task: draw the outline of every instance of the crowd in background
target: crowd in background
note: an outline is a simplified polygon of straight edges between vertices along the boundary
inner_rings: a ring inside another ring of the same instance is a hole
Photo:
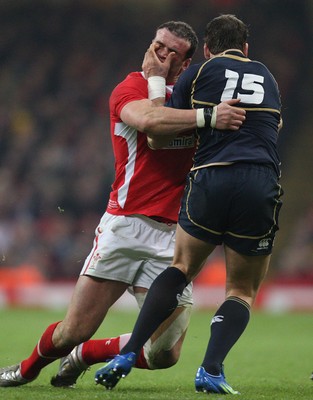
[[[132,70],[140,70],[143,55],[158,25],[170,19],[183,20],[191,24],[201,37],[207,20],[223,12],[232,12],[251,25],[250,56],[268,65],[279,83],[284,107],[285,128],[280,143],[282,160],[288,159],[288,144],[294,128],[301,120],[301,87],[307,64],[298,61],[308,57],[306,44],[310,20],[306,6],[309,2],[278,0],[274,2],[262,0],[247,4],[246,0],[209,1],[177,0],[156,2],[155,10],[144,1],[62,1],[29,1],[3,2],[0,11],[0,267],[4,266],[35,265],[47,279],[72,279],[76,277],[91,247],[95,228],[105,209],[114,175],[114,161],[111,148],[108,109],[108,98],[113,87]],[[296,274],[313,268],[313,212],[310,208],[309,218],[299,219],[293,245],[303,249],[301,255],[296,248],[292,257],[285,249],[281,257],[288,259],[288,270]],[[195,59],[201,60],[202,44]],[[293,9],[298,3],[297,14]]]
[[[277,267],[276,279],[283,282],[297,281],[303,283],[313,283],[313,203],[309,208],[302,211],[295,223],[292,235],[283,248],[279,260]]]

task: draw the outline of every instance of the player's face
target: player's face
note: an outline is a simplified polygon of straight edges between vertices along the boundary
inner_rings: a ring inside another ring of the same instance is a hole
[[[190,43],[184,39],[177,37],[166,28],[162,28],[157,31],[156,36],[153,41],[157,43],[159,46],[156,53],[160,61],[164,62],[169,53],[173,52],[176,54],[173,58],[167,79],[168,82],[175,82],[182,71],[186,69],[189,65],[191,61],[191,58],[186,59],[186,54],[190,47]]]

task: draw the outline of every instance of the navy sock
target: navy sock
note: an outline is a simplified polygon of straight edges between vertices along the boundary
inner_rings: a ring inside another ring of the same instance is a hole
[[[228,353],[244,331],[249,321],[250,315],[250,308],[249,304],[237,297],[228,297],[216,312],[211,322],[211,335],[202,365],[207,372],[213,375],[219,375],[221,371],[221,366]]]
[[[174,311],[178,304],[178,298],[182,293],[188,282],[186,280],[185,274],[175,267],[169,267],[158,276],[150,287],[143,305],[136,322],[130,339],[120,352],[120,354],[125,354],[131,352],[138,354],[143,346],[162,322],[168,318]]]

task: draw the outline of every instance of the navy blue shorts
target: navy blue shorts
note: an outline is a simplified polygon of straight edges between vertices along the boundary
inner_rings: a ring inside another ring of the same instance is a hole
[[[237,163],[227,166],[220,166],[204,168],[190,172],[181,205],[179,217],[179,224],[185,231],[194,237],[216,245],[224,244],[241,254],[252,256],[257,255],[266,255],[271,253],[276,232],[278,228],[278,218],[282,203],[280,199],[283,193],[276,172],[269,166],[259,164]]]

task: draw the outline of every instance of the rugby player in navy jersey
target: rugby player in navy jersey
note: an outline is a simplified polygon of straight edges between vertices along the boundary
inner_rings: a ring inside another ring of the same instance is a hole
[[[209,128],[197,129],[198,145],[182,200],[176,235],[175,253],[171,267],[161,273],[151,286],[134,328],[131,338],[118,355],[108,364],[96,372],[95,381],[109,388],[114,387],[120,378],[128,375],[142,346],[160,324],[176,309],[178,300],[187,284],[198,274],[211,252],[219,245],[224,245],[226,268],[226,297],[211,321],[211,334],[204,358],[196,374],[195,383],[196,391],[201,392],[229,394],[239,394],[226,381],[223,369],[223,363],[227,355],[244,331],[249,321],[251,307],[255,300],[260,285],[268,270],[275,234],[278,229],[278,217],[281,206],[280,163],[276,147],[281,121],[281,106],[279,90],[276,81],[264,64],[248,59],[247,26],[233,15],[222,15],[208,23],[205,33],[204,55],[207,61],[190,67],[180,76],[168,105],[175,108],[199,108],[215,105],[226,99],[241,99],[239,106],[246,110],[246,120],[237,132],[232,132]]]

